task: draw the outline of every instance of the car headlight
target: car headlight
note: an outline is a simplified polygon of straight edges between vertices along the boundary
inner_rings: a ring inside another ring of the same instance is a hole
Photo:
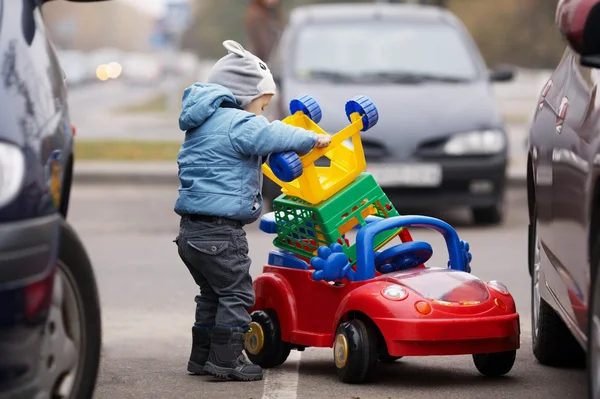
[[[485,130],[483,131],[478,131],[456,134],[446,142],[444,149],[445,153],[451,155],[464,155],[487,154],[492,154],[501,152],[506,147],[506,140],[503,132],[498,130]]]
[[[403,287],[397,284],[393,284],[386,287],[380,293],[386,298],[390,300],[400,301],[406,299],[408,295],[408,291]]]
[[[8,143],[0,142],[0,207],[1,207],[9,203],[15,198],[19,191],[24,177],[25,167],[25,161],[24,156],[20,148],[14,145]]]
[[[496,291],[504,295],[509,295],[509,293],[508,289],[505,284],[502,283],[496,280],[493,280],[488,282],[488,286],[492,288]]]

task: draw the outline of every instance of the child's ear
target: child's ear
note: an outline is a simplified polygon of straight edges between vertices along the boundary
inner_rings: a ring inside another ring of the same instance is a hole
[[[239,55],[240,57],[244,57],[245,55],[245,49],[238,43],[232,40],[227,40],[223,42],[223,46],[230,52]]]

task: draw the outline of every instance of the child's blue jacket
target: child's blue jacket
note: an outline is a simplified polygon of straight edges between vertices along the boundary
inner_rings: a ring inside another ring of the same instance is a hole
[[[247,224],[256,221],[261,214],[262,204],[262,158],[276,152],[293,151],[302,154],[309,152],[317,142],[317,133],[285,124],[279,121],[269,122],[266,118],[235,108],[224,108],[220,106],[224,101],[235,103],[235,99],[231,91],[220,85],[196,83],[184,90],[179,126],[181,130],[186,131],[185,138],[178,155],[179,179],[181,184],[174,210],[178,214],[196,214],[226,217]]]

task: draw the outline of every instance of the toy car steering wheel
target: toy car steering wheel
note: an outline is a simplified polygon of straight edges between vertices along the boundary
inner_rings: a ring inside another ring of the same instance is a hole
[[[411,241],[394,246],[383,251],[376,255],[374,261],[376,270],[381,273],[387,273],[395,271],[404,270],[423,264],[430,259],[433,253],[431,245],[425,242],[417,241]]]

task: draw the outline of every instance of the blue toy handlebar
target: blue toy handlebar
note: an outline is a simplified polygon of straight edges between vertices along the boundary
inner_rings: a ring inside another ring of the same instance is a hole
[[[410,215],[412,216],[400,216],[388,218],[378,218],[367,221],[367,225],[360,228],[356,240],[357,249],[356,270],[356,281],[367,280],[375,277],[374,258],[374,239],[377,234],[387,230],[403,227],[422,227],[437,231],[444,236],[449,253],[450,267],[455,270],[466,271],[465,261],[460,244],[460,240],[457,233],[450,225],[443,221],[432,217]]]

